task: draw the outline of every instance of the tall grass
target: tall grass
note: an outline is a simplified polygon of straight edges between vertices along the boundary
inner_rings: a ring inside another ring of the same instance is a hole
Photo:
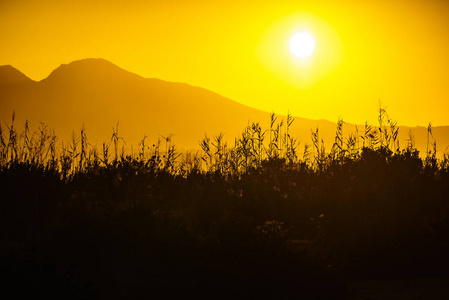
[[[0,127],[0,167],[4,169],[15,163],[27,163],[58,172],[66,179],[79,172],[97,168],[105,168],[131,158],[144,164],[154,171],[168,171],[173,174],[186,174],[188,169],[203,172],[215,172],[225,175],[239,175],[261,166],[264,161],[279,159],[286,162],[288,166],[303,165],[322,172],[330,163],[349,159],[358,160],[364,150],[382,150],[397,154],[407,152],[418,152],[414,145],[414,137],[410,135],[406,148],[401,149],[399,142],[399,128],[396,121],[391,119],[384,108],[379,108],[378,127],[366,123],[362,135],[359,135],[358,125],[355,132],[346,137],[344,135],[344,121],[340,118],[337,123],[334,143],[328,153],[324,145],[324,140],[320,138],[319,128],[311,129],[310,144],[304,141],[304,150],[302,157],[298,155],[299,137],[291,136],[291,127],[295,119],[288,114],[286,120],[280,119],[273,112],[270,117],[270,127],[264,130],[259,123],[249,123],[231,145],[225,141],[223,132],[211,138],[206,135],[199,143],[200,151],[195,153],[179,153],[171,135],[158,140],[149,147],[146,134],[137,146],[138,151],[137,155],[126,153],[126,142],[119,134],[119,123],[114,127],[109,142],[103,144],[100,150],[88,143],[87,131],[83,126],[78,134],[74,131],[70,142],[58,141],[54,130],[49,130],[46,124],[40,123],[37,131],[30,133],[30,124],[26,120],[23,132],[19,132],[15,124],[15,113],[13,113],[11,123]],[[442,165],[446,164],[447,154],[437,161],[436,157],[437,145],[432,133],[432,126],[429,122],[427,137],[426,161]],[[161,152],[161,144],[165,150]],[[111,159],[111,146],[113,151]]]
[[[381,274],[441,276],[433,269],[449,267],[447,256],[449,249],[449,156],[436,157],[436,143],[429,123],[427,156],[420,157],[411,135],[405,148],[400,149],[397,123],[390,119],[384,109],[379,109],[379,126],[367,125],[345,136],[345,122],[338,119],[333,146],[326,150],[319,128],[312,129],[309,137],[293,137],[291,127],[295,120],[289,115],[283,120],[271,114],[269,128],[265,129],[258,123],[249,123],[232,143],[226,142],[223,134],[201,139],[198,152],[179,153],[171,136],[161,137],[152,144],[145,135],[131,154],[125,151],[125,142],[119,133],[119,123],[113,128],[111,138],[98,148],[89,143],[88,130],[82,128],[67,142],[58,140],[55,133],[43,123],[31,134],[29,121],[22,132],[17,129],[14,113],[10,124],[0,128],[0,188],[3,197],[0,203],[0,255],[30,260],[41,266],[51,266],[79,291],[93,282],[98,289],[121,289],[124,294],[135,291],[138,282],[163,289],[224,283],[215,287],[251,286],[267,292],[275,290],[277,294],[271,298],[295,298],[290,295],[278,296],[293,290],[304,296],[306,276],[323,279],[339,274],[352,277]],[[337,287],[320,282],[318,289],[306,295],[308,299],[336,299],[344,293]],[[304,153],[297,153],[300,138],[304,146]],[[325,297],[318,294],[324,291],[331,293]],[[102,297],[112,299],[115,293]]]

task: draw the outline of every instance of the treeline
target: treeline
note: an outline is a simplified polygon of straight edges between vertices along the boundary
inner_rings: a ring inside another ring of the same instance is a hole
[[[311,132],[311,143],[298,153],[298,140],[289,133],[293,118],[278,121],[273,114],[267,131],[254,123],[245,128],[232,145],[225,143],[222,135],[200,141],[201,153],[179,153],[169,136],[151,145],[144,139],[127,155],[117,127],[113,130],[112,138],[99,149],[89,144],[84,129],[68,143],[59,143],[55,134],[43,124],[31,135],[27,123],[23,132],[18,132],[13,122],[1,131],[0,152],[0,179],[2,198],[0,206],[0,253],[5,274],[9,274],[9,286],[28,284],[31,288],[15,292],[37,295],[70,295],[76,298],[135,298],[151,295],[183,295],[190,292],[200,297],[240,297],[328,299],[340,299],[347,296],[343,279],[368,277],[445,276],[449,261],[447,254],[449,250],[449,160],[447,155],[437,159],[429,125],[429,151],[421,158],[411,139],[406,149],[398,149],[398,126],[380,109],[379,126],[365,126],[364,132],[343,137],[344,121],[337,124],[334,146],[326,151],[317,129]]]

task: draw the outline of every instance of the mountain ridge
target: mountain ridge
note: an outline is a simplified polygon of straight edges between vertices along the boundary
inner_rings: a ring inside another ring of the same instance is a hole
[[[153,78],[146,78],[125,70],[106,60],[99,58],[91,58],[60,65],[45,79],[35,82],[13,67],[0,67],[0,117],[2,121],[10,121],[12,110],[16,112],[17,122],[24,124],[26,118],[37,126],[42,121],[53,127],[62,140],[69,140],[73,130],[79,128],[84,124],[92,143],[100,143],[108,139],[112,133],[111,128],[120,122],[120,131],[129,143],[135,145],[147,134],[153,140],[172,134],[175,142],[180,148],[187,149],[198,148],[198,142],[206,134],[211,137],[224,131],[230,143],[250,122],[259,122],[264,129],[269,129],[270,114],[242,104],[200,87]],[[300,139],[303,145],[310,142],[311,129],[320,128],[320,138],[324,139],[327,149],[331,148],[335,135],[336,123],[326,120],[312,120],[299,117],[295,117],[291,133]],[[443,141],[443,147],[449,145],[449,127],[435,127],[434,131],[437,135],[437,141]],[[355,126],[347,123],[344,134],[354,132]],[[417,139],[422,137],[421,129],[415,128]],[[408,132],[402,132],[400,138],[404,141],[407,137]],[[1,74],[12,74],[3,78]],[[402,127],[407,131],[408,127]]]
[[[71,62],[67,64],[62,64],[51,72],[47,77],[39,82],[44,82],[53,80],[70,79],[66,77],[81,76],[91,75],[89,77],[91,80],[96,74],[96,76],[100,75],[108,77],[111,77],[111,75],[117,75],[120,71],[120,75],[123,80],[124,74],[131,77],[144,79],[143,77],[137,74],[133,73],[121,68],[114,64],[104,59],[100,58],[88,58],[86,59],[78,60]],[[101,70],[101,73],[98,72]]]
[[[177,86],[184,89],[195,89],[199,92],[208,94],[224,98],[227,100],[252,109],[256,109],[222,96],[216,92],[205,89],[205,88],[192,85],[182,82],[173,82],[155,78],[146,78],[142,76],[123,69],[116,65],[102,58],[89,58],[75,61],[66,64],[62,64],[54,70],[44,79],[38,82],[43,83],[47,83],[51,81],[55,81],[59,83],[69,80],[75,75],[80,79],[88,79],[91,83],[93,79],[100,80],[113,80],[120,79],[121,81],[125,80],[137,80],[142,82],[150,82],[163,85]],[[97,75],[106,75],[107,78],[101,78]],[[99,68],[103,68],[103,72],[99,73],[98,70]],[[80,76],[86,74],[91,76]],[[68,74],[70,78],[66,78]],[[107,67],[107,72],[104,71]]]
[[[36,82],[29,78],[19,70],[10,65],[3,65],[1,66],[0,67],[0,85],[14,84],[26,82]]]
[[[103,59],[86,59],[62,65],[57,68],[46,78],[34,84],[26,82],[13,86],[8,83],[0,90],[2,111],[1,116],[2,121],[9,120],[13,109],[16,113],[17,121],[23,123],[26,118],[36,125],[43,121],[53,127],[66,139],[72,131],[84,123],[94,136],[93,140],[105,139],[111,132],[110,128],[119,121],[125,135],[134,143],[150,131],[157,131],[152,137],[157,138],[160,134],[167,135],[171,133],[179,136],[189,134],[184,124],[172,124],[178,120],[190,126],[196,134],[193,143],[183,138],[182,143],[185,148],[196,147],[199,139],[207,132],[218,133],[218,128],[223,125],[223,130],[232,131],[235,126],[225,126],[223,119],[211,117],[212,109],[207,109],[208,106],[221,105],[225,108],[227,114],[232,111],[241,116],[236,122],[242,124],[242,116],[245,115],[245,123],[251,115],[264,115],[265,113],[245,106],[200,87],[191,86],[185,83],[175,83],[153,78],[146,78],[123,69]],[[144,127],[138,135],[131,132],[140,130],[137,126]],[[194,120],[203,119],[204,122],[192,122],[192,116]],[[251,113],[241,113],[242,110],[251,110]]]

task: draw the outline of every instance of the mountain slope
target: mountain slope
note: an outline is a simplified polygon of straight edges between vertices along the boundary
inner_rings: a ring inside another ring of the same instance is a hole
[[[73,129],[78,130],[84,122],[90,140],[98,144],[111,136],[112,128],[119,121],[119,132],[130,144],[135,144],[146,134],[155,139],[160,135],[174,134],[175,141],[183,147],[197,147],[197,142],[207,132],[212,135],[224,130],[234,135],[245,126],[249,118],[260,119],[266,118],[268,114],[246,107],[207,90],[179,83],[171,83],[156,79],[147,79],[119,68],[111,63],[101,59],[86,59],[61,66],[52,72],[49,77],[39,82],[13,80],[13,77],[6,76],[0,89],[1,119],[9,121],[14,109],[20,126],[26,118],[33,124],[37,124],[41,121],[56,129],[56,133],[65,140],[69,137]]]
[[[5,87],[17,84],[25,84],[33,82],[32,80],[18,70],[13,67],[10,65],[3,65],[5,66],[0,66],[0,85],[4,87]]]
[[[92,143],[101,143],[111,136],[113,127],[120,121],[119,132],[127,142],[136,145],[146,133],[154,142],[158,137],[172,134],[176,144],[183,148],[198,148],[198,142],[206,133],[210,136],[224,132],[229,139],[233,138],[247,125],[249,120],[259,121],[268,126],[269,114],[240,104],[205,89],[181,83],[166,82],[158,79],[147,79],[124,70],[103,59],[87,59],[60,66],[45,79],[39,82],[27,81],[20,84],[0,89],[1,101],[1,120],[9,120],[14,109],[18,121],[23,123],[26,117],[32,124],[37,124],[41,121],[56,129],[56,133],[64,140],[69,139],[73,129],[79,130],[83,123]],[[317,121],[301,119],[305,126],[316,126]]]
[[[268,113],[245,106],[205,89],[181,83],[168,82],[157,79],[148,79],[124,70],[104,59],[85,59],[57,67],[46,79],[39,82],[33,81],[11,66],[0,67],[0,120],[10,122],[12,111],[15,110],[17,125],[20,129],[27,118],[35,128],[42,121],[54,128],[59,138],[67,142],[71,136],[72,130],[78,131],[84,123],[90,143],[98,145],[111,138],[113,127],[119,122],[119,135],[123,137],[127,143],[136,146],[146,133],[149,138],[149,143],[154,143],[158,137],[172,135],[175,143],[181,149],[198,148],[198,141],[207,133],[209,137],[223,132],[230,141],[251,121],[260,122],[264,129],[268,129],[270,117]],[[324,139],[328,149],[334,141],[335,123],[322,120],[318,121],[295,117],[291,133],[304,143],[310,143],[310,129],[320,127],[320,137]],[[437,139],[449,146],[449,128],[445,127],[441,130],[435,127],[434,132],[441,131],[445,134],[438,135]],[[408,128],[402,128],[400,138],[407,139]],[[346,126],[345,135],[354,130],[354,126]]]

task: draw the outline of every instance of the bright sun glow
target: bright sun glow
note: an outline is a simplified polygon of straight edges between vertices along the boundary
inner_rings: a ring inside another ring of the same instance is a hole
[[[315,47],[315,43],[313,37],[308,33],[304,32],[300,32],[293,35],[290,40],[289,46],[291,53],[295,56],[299,58],[302,58],[310,56],[313,52]]]
[[[314,85],[330,76],[342,62],[344,57],[342,41],[337,31],[328,23],[312,14],[304,12],[296,12],[292,14],[287,15],[268,26],[261,38],[257,50],[258,58],[267,71],[279,79],[300,90],[308,90]]]

